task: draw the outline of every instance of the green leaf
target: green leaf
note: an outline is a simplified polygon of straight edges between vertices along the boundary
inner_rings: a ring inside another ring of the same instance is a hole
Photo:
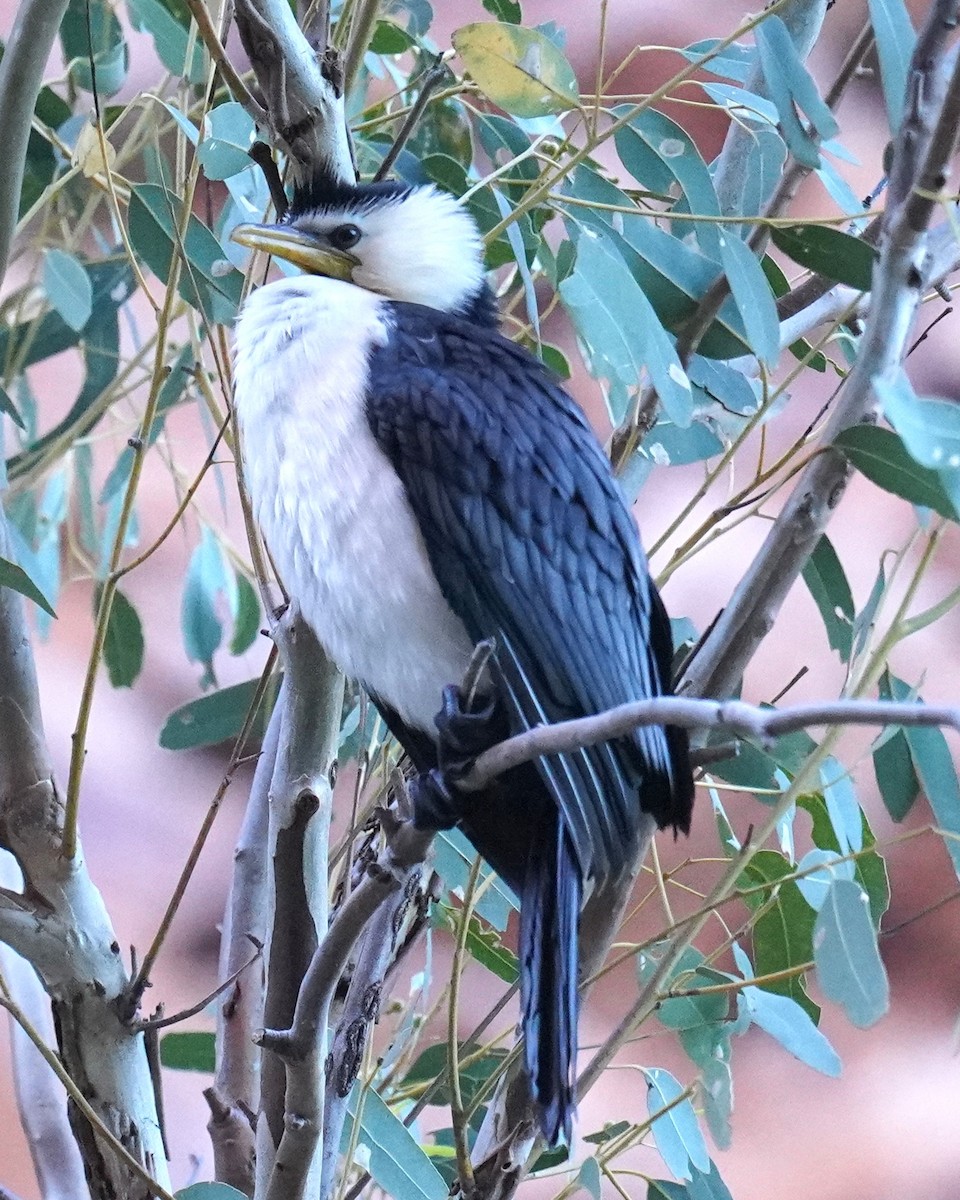
[[[357,1107],[361,1104],[358,1143],[369,1150],[369,1171],[374,1181],[390,1196],[401,1197],[405,1200],[447,1200],[449,1188],[427,1155],[408,1130],[375,1091],[355,1086],[350,1098],[343,1136],[342,1145],[350,1144],[353,1125],[357,1118]]]
[[[854,467],[880,487],[914,504],[932,509],[944,517],[956,520],[957,514],[938,474],[918,464],[908,452],[897,433],[877,426],[860,424],[842,431],[834,441],[834,447],[844,453]]]
[[[128,52],[119,20],[106,0],[70,0],[60,27],[60,38],[72,82],[84,91],[91,92],[95,89],[91,60],[95,69],[96,90],[102,95],[111,95],[118,91],[124,82],[128,61]]]
[[[141,621],[135,608],[122,591],[116,588],[107,625],[104,647],[104,658],[111,685],[116,688],[131,687],[142,670],[144,655],[144,639]],[[102,587],[96,589],[96,607],[99,607]]]
[[[612,1123],[605,1123],[602,1130],[583,1136],[583,1142],[594,1145],[601,1145],[625,1132],[630,1128],[630,1122],[623,1120]]]
[[[935,727],[904,727],[903,729],[915,773],[932,809],[937,825],[944,834],[944,841],[956,872],[960,875],[960,786],[950,749],[942,731]],[[903,703],[912,698],[908,685],[890,674],[889,679],[893,699]],[[923,704],[922,697],[916,696],[917,703]]]
[[[44,612],[55,618],[56,614],[40,590],[26,572],[16,563],[0,557],[0,587],[7,587],[17,592],[36,603]]]
[[[161,1065],[170,1069],[212,1073],[216,1070],[215,1034],[208,1032],[174,1032],[160,1037],[160,1057]]]
[[[786,971],[814,959],[812,941],[816,914],[804,898],[794,880],[785,878],[793,873],[793,866],[776,851],[764,850],[757,853],[744,868],[739,881],[741,889],[768,883],[776,886],[744,896],[744,901],[752,911],[762,910],[752,926],[753,960],[757,976],[764,976]],[[806,994],[803,975],[772,981],[764,985],[766,990],[792,998],[816,1021],[819,1017],[819,1008]]]
[[[514,0],[482,0],[483,7],[500,21],[518,24],[522,22],[522,13],[520,4]]]
[[[236,656],[245,652],[255,641],[259,632],[261,611],[259,597],[255,588],[244,574],[235,572],[237,602],[233,634],[229,647],[230,654]]]
[[[205,174],[209,179],[220,180],[230,178],[249,167],[251,162],[248,152],[255,139],[256,131],[254,122],[239,102],[228,102],[213,109],[205,117],[203,127],[204,136],[198,147],[197,154]]]
[[[213,323],[228,323],[235,317],[239,304],[243,279],[241,273],[230,265],[216,237],[195,215],[191,213],[183,243],[183,251],[186,261],[181,267],[178,291],[183,299]],[[174,256],[180,253],[175,236],[180,219],[181,199],[158,184],[146,183],[132,186],[128,219],[131,242],[150,268],[165,284],[168,280]]]
[[[184,76],[192,85],[204,82],[206,72],[202,39],[196,36],[193,41],[192,52],[188,63],[187,57],[190,46],[190,22],[188,18],[184,21],[178,19],[169,6],[158,0],[127,0],[127,5],[134,28],[147,32],[152,36],[157,54],[166,69],[177,76]]]
[[[562,112],[578,106],[579,98],[576,78],[569,63],[552,42],[539,31],[510,24],[481,22],[464,26],[453,33],[452,42],[481,91],[498,106],[515,116],[531,118]]]
[[[417,1058],[405,1076],[403,1081],[405,1086],[432,1084],[438,1079],[442,1079],[432,1093],[431,1105],[446,1106],[451,1103],[451,1092],[446,1074],[448,1066],[447,1047],[444,1041],[425,1049]],[[470,1107],[493,1075],[500,1069],[507,1055],[507,1050],[492,1049],[489,1053],[474,1059],[466,1066],[461,1066],[460,1073],[461,1094],[465,1107]],[[477,1043],[465,1042],[459,1044],[459,1056],[461,1060],[473,1057],[480,1048]]]
[[[398,55],[404,53],[416,45],[416,41],[403,29],[392,21],[388,20],[380,20],[376,23],[369,47],[372,53],[380,55]]]
[[[891,131],[896,133],[901,123],[911,58],[916,42],[916,36],[906,7],[902,0],[869,0],[869,11],[879,59],[881,82]]]
[[[800,163],[813,169],[819,165],[820,157],[817,143],[800,121],[797,108],[805,113],[818,137],[825,140],[836,136],[839,128],[832,113],[820,96],[813,79],[800,59],[787,27],[779,16],[772,15],[757,26],[754,32],[762,71],[772,100],[776,106],[781,130],[789,148]]]
[[[850,1021],[860,1028],[871,1026],[889,1009],[889,984],[877,947],[876,933],[871,918],[867,896],[857,883],[838,879],[832,885],[817,917],[813,941],[818,983],[828,998],[842,1005]]]
[[[779,356],[779,322],[774,298],[759,261],[744,241],[733,235],[725,235],[719,239],[720,259],[736,304],[743,321],[751,348],[759,360],[768,366],[773,366]]]
[[[860,841],[863,850],[853,862],[853,876],[867,894],[870,902],[871,915],[875,926],[879,930],[881,919],[889,906],[890,891],[886,868],[883,858],[875,849],[876,839],[865,812],[861,808],[860,815],[862,829]],[[818,794],[799,796],[798,807],[806,811],[812,819],[812,840],[817,848],[840,854],[841,848],[825,798]]]
[[[176,709],[167,717],[159,737],[161,747],[171,750],[191,749],[214,745],[238,738],[259,683],[257,678],[210,693]],[[253,726],[251,737],[261,737],[270,705],[265,702]]]
[[[771,237],[775,245],[792,260],[802,266],[860,291],[870,291],[872,284],[872,270],[877,257],[876,249],[863,240],[828,226],[799,224],[771,229]]]
[[[651,1131],[658,1150],[671,1173],[679,1178],[691,1178],[691,1167],[708,1170],[710,1161],[705,1142],[691,1102],[685,1099],[661,1115],[657,1115],[680,1096],[683,1089],[673,1075],[663,1068],[643,1068],[648,1087],[647,1112],[652,1119]]]
[[[881,736],[873,750],[873,759],[876,779],[885,807],[894,821],[901,823],[910,812],[920,792],[920,785],[914,768],[909,746],[903,728],[899,728],[890,736]],[[880,698],[893,699],[895,686],[898,695],[913,699],[906,684],[886,670],[881,675],[878,687]]]
[[[92,313],[93,295],[91,280],[84,266],[72,255],[60,249],[53,248],[45,251],[43,281],[44,289],[51,304],[70,328],[78,332],[84,328]]]
[[[6,413],[20,429],[25,431],[26,427],[23,420],[6,390],[0,385],[0,413]]]
[[[247,1200],[246,1194],[225,1183],[215,1182],[201,1182],[175,1192],[175,1200]]]
[[[822,535],[802,572],[803,578],[815,601],[827,632],[830,647],[838,651],[841,661],[845,663],[849,661],[853,640],[853,622],[855,611],[853,599],[843,567],[832,544],[826,536]]]

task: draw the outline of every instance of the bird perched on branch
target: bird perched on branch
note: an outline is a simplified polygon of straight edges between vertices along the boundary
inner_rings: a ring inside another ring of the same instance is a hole
[[[670,685],[671,640],[668,620],[649,574],[636,527],[598,442],[576,404],[535,357],[499,334],[494,299],[485,281],[481,239],[472,218],[453,198],[430,187],[410,188],[394,183],[350,187],[321,178],[298,192],[282,224],[235,229],[234,240],[297,264],[307,273],[264,285],[247,299],[236,332],[235,413],[241,427],[245,474],[258,521],[289,596],[337,664],[361,682],[419,771],[413,817],[424,828],[458,825],[519,896],[522,1023],[528,1076],[546,1139],[571,1138],[577,1044],[578,921],[585,890],[628,870],[651,823],[688,830],[693,792],[685,732],[650,726],[613,742],[543,759],[502,776],[480,794],[457,790],[457,778],[481,750],[513,733],[666,693]],[[473,701],[458,692],[475,645],[486,638],[495,646]]]

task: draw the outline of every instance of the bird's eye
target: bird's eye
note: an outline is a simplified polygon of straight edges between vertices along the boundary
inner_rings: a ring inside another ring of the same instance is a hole
[[[328,235],[331,243],[335,248],[342,250],[348,250],[354,247],[359,241],[362,235],[360,228],[354,224],[350,223],[333,228]]]

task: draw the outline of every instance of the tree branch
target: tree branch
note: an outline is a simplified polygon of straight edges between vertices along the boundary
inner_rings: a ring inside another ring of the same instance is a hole
[[[773,623],[785,598],[816,545],[846,487],[849,470],[845,457],[828,447],[841,431],[872,416],[874,409],[874,380],[892,375],[902,360],[905,344],[921,294],[922,278],[917,268],[927,241],[918,220],[930,218],[931,207],[911,202],[915,189],[938,191],[956,138],[957,69],[950,81],[944,79],[942,65],[960,4],[957,0],[937,0],[922,31],[912,60],[906,112],[894,148],[895,181],[884,216],[879,260],[875,267],[871,309],[856,361],[824,433],[824,451],[813,458],[775,522],[757,556],[686,671],[678,690],[693,696],[728,696]]]

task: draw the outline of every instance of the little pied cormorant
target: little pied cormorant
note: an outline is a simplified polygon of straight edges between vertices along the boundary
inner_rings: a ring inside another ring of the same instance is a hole
[[[667,617],[649,574],[634,522],[601,448],[580,410],[537,359],[499,334],[494,299],[485,281],[481,238],[470,215],[444,192],[390,183],[352,187],[319,180],[299,193],[281,225],[240,227],[234,240],[298,264],[307,274],[269,283],[247,299],[236,330],[235,415],[241,426],[245,473],[257,520],[291,600],[342,670],[362,683],[428,786],[414,791],[417,824],[458,825],[520,898],[521,1005],[527,1070],[546,1139],[571,1138],[577,1040],[577,928],[585,884],[610,880],[634,862],[648,813],[660,827],[688,830],[693,793],[685,732],[661,727],[519,768],[479,794],[458,792],[450,771],[438,776],[438,756],[468,758],[505,735],[668,692],[672,644]],[[451,686],[462,680],[476,642],[496,643],[484,685],[485,719],[451,712]],[[447,803],[446,815],[425,799],[440,792]],[[446,688],[447,716],[436,722]]]

